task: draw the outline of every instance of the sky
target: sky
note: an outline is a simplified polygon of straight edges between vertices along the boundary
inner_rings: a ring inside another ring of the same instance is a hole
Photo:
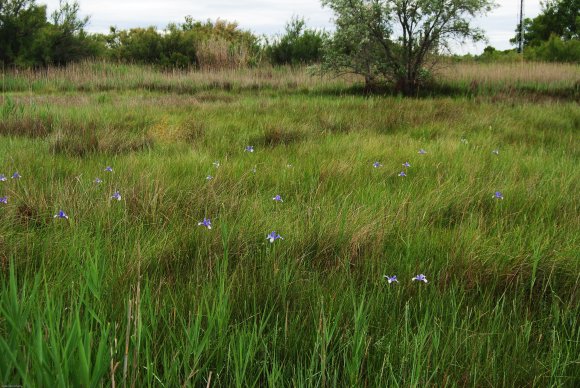
[[[108,32],[110,26],[115,26],[122,29],[153,26],[162,29],[170,22],[182,22],[187,14],[198,20],[214,20],[218,18],[238,22],[241,27],[252,31],[257,34],[274,35],[283,31],[285,23],[294,15],[305,17],[308,27],[332,30],[332,13],[327,9],[322,8],[319,0],[154,0],[79,0],[81,16],[90,15],[90,23],[86,29],[91,32]],[[502,50],[512,48],[508,40],[513,37],[518,20],[520,0],[496,0],[499,7],[486,17],[476,20],[476,24],[485,29],[490,45]],[[454,52],[458,54],[472,53],[476,54],[481,53],[486,44],[468,44],[454,46]],[[540,0],[525,0],[524,17],[534,17],[541,11]],[[59,0],[40,0],[36,3],[46,4],[50,13],[58,6]]]

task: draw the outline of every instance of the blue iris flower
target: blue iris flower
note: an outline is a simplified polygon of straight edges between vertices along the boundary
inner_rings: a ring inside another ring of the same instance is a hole
[[[69,217],[63,210],[59,210],[59,212],[53,216],[55,217],[53,218],[64,219],[69,219]]]
[[[413,281],[420,281],[426,283],[428,283],[426,276],[424,274],[420,274],[412,278]]]
[[[203,221],[199,222],[198,221],[198,226],[203,226],[207,228],[208,229],[212,229],[211,220],[206,218],[204,218]]]
[[[274,231],[273,231],[267,235],[267,239],[270,243],[274,243],[276,240],[281,239],[283,240],[284,238],[280,235]]]

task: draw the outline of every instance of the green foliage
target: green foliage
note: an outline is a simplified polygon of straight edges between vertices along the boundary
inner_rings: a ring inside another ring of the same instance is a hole
[[[113,59],[126,62],[158,65],[167,68],[186,68],[199,65],[200,55],[207,42],[216,41],[225,42],[227,53],[235,52],[237,48],[243,48],[253,60],[258,54],[258,39],[248,31],[240,30],[236,24],[220,20],[215,22],[208,21],[204,23],[194,20],[190,17],[186,17],[184,24],[169,24],[163,32],[159,32],[155,27],[141,28],[136,28],[128,30],[118,30],[112,27],[109,34],[103,37],[110,49],[108,55]]]
[[[372,88],[377,82],[389,82],[395,84],[397,89],[406,94],[415,94],[424,83],[423,75],[433,65],[441,51],[447,49],[450,40],[483,40],[483,31],[469,23],[474,16],[484,14],[492,9],[494,2],[488,0],[398,1],[376,0],[323,0],[323,5],[330,8],[335,14],[336,32],[326,45],[322,70],[337,73],[351,73],[363,75],[368,88]]]
[[[38,6],[34,0],[2,0],[0,3],[0,64],[7,65],[34,65],[36,62],[33,47],[41,37],[43,28],[47,25],[46,14],[46,6]]]
[[[306,24],[304,19],[295,17],[286,26],[285,33],[271,44],[267,48],[267,54],[272,64],[280,65],[289,64],[294,65],[319,63],[322,57],[322,46],[325,34],[315,30],[306,28]]]
[[[514,50],[503,50],[505,51],[498,50],[491,46],[487,46],[481,55],[475,57],[474,59],[479,62],[490,63],[511,63],[521,61],[521,56]]]
[[[45,6],[38,6],[34,1],[22,0],[10,0],[0,5],[0,63],[25,67],[34,66],[60,65],[102,55],[104,47],[99,41],[85,32],[84,28],[89,21],[89,17],[79,18],[79,5],[77,1],[69,2],[61,1],[57,10],[47,19]]]
[[[525,46],[537,47],[548,41],[553,34],[565,41],[580,39],[580,0],[548,0],[542,3],[542,12],[536,17],[532,19],[528,18],[524,19],[524,40]],[[521,38],[519,23],[516,29],[516,36],[509,41],[513,44],[518,45]]]
[[[552,35],[548,40],[536,46],[528,48],[524,53],[526,58],[533,60],[538,60],[552,62],[561,62],[580,63],[580,39],[564,40],[556,35]]]

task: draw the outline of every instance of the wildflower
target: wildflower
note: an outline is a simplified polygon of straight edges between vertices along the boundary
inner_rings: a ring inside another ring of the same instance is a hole
[[[18,172],[14,172],[11,178],[14,179],[20,179],[21,177],[21,176]]]
[[[215,161],[214,160],[213,165],[215,168],[219,168],[220,167],[220,163],[219,161]]]
[[[287,168],[291,168],[294,166],[291,164],[287,164],[286,166]]]
[[[503,200],[504,198],[501,192],[497,191],[494,195],[493,198],[498,199],[499,199]]]
[[[4,174],[0,174],[0,182],[4,182],[8,180],[7,179],[5,175]]]
[[[402,164],[402,166],[407,168],[412,166],[410,164],[409,162],[406,162]]]
[[[65,219],[69,219],[68,215],[62,210],[58,210],[60,211],[58,213],[54,215],[54,218]]]
[[[254,151],[254,147],[252,146],[246,146],[245,148],[245,152],[248,152],[253,153]]]
[[[400,177],[405,177],[408,175],[403,171],[402,171],[397,175]]]
[[[267,235],[267,239],[270,243],[274,243],[276,240],[281,239],[285,239],[274,231],[271,232],[271,233]]]
[[[418,154],[423,155],[427,153],[424,149],[420,149],[418,152]]]
[[[0,197],[0,203],[5,204],[9,203],[8,202],[8,197],[6,196],[2,197]]]
[[[425,275],[424,274],[420,274],[412,278],[413,281],[421,281],[425,283],[429,283],[428,282]]]
[[[99,184],[103,182],[101,179],[97,177],[94,181],[95,184]]]
[[[373,163],[373,167],[376,168],[378,168],[382,166],[383,165],[379,162],[377,161]]]
[[[280,195],[275,195],[277,196],[273,197],[273,200],[277,202],[283,202],[283,201]]]
[[[116,201],[121,201],[121,195],[119,191],[115,191],[111,197],[111,199],[118,200]]]
[[[203,226],[207,228],[208,229],[212,229],[211,222],[211,220],[206,218],[204,218],[203,221],[199,222],[198,221],[198,226]]]
[[[211,179],[212,181],[213,177],[212,175],[208,175],[206,178],[206,180],[210,181]]]
[[[253,167],[251,170],[251,172],[255,174],[257,170],[256,167]]]
[[[384,279],[385,277],[390,285],[391,283],[395,282],[398,283],[397,277],[396,275],[392,276],[384,275]]]
[[[499,150],[495,149],[497,150],[493,150],[492,153],[496,155],[499,155]]]
[[[109,172],[113,172],[113,168],[111,166],[107,166],[104,170],[104,171]]]
[[[466,138],[462,138],[461,141],[461,143],[466,144],[468,144],[468,140]]]

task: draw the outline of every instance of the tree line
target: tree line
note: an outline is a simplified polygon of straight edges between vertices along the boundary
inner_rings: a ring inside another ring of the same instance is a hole
[[[548,0],[541,3],[542,12],[534,18],[527,18],[523,20],[524,58],[528,60],[580,63],[580,0]],[[485,61],[511,61],[519,57],[518,53],[514,50],[499,51],[489,45],[478,59]],[[517,24],[515,35],[510,41],[511,45],[518,46],[522,38],[521,25]]]
[[[122,62],[150,64],[166,68],[231,68],[257,65],[265,62],[275,65],[317,64],[322,72],[338,74],[351,73],[363,76],[368,89],[387,83],[410,95],[431,81],[433,65],[442,57],[450,55],[453,42],[485,41],[484,31],[473,24],[474,17],[486,15],[497,6],[495,0],[321,0],[322,4],[333,12],[335,28],[332,33],[308,28],[302,18],[295,17],[287,23],[283,33],[273,38],[261,37],[228,21],[199,21],[188,15],[182,23],[171,23],[162,30],[152,27],[122,30],[113,27],[105,34],[87,33],[86,28],[90,18],[80,16],[78,1],[61,1],[57,10],[48,15],[46,6],[38,4],[35,0],[0,0],[0,65],[22,67],[57,66],[89,58],[99,58]],[[524,21],[525,56],[529,59],[580,62],[579,0],[548,0],[542,4],[541,15]],[[478,60],[497,60],[522,57],[513,50],[500,51],[488,46]],[[518,45],[519,34],[511,42]]]
[[[242,29],[235,23],[222,20],[212,21],[198,21],[187,15],[182,23],[170,23],[162,31],[153,26],[123,30],[112,26],[107,34],[89,33],[85,30],[90,18],[79,16],[79,2],[61,2],[58,9],[48,16],[46,6],[38,4],[35,0],[0,0],[0,65],[7,66],[30,67],[65,64],[89,58],[99,58],[136,63],[149,64],[175,68],[220,66],[225,67],[246,66],[268,61],[274,64],[289,64],[312,63],[321,61],[321,48],[325,33],[307,28],[303,19],[295,18],[288,23],[282,36],[269,40]]]

